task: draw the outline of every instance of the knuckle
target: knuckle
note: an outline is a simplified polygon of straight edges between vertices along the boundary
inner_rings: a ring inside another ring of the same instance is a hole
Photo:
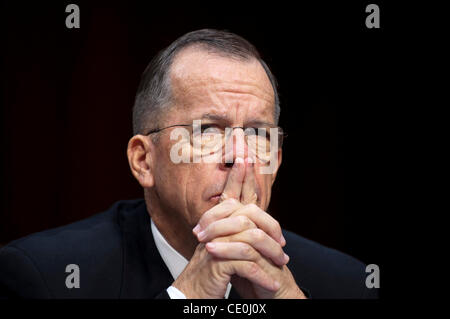
[[[280,253],[279,254],[279,259],[284,265],[285,261],[285,254],[283,250],[281,249]]]
[[[259,266],[254,262],[249,262],[247,265],[247,273],[252,276],[252,275],[256,275],[259,271]]]
[[[262,242],[265,236],[265,233],[260,229],[256,228],[251,230],[251,234],[253,241],[257,243]]]
[[[208,210],[210,211],[206,211],[200,218],[198,222],[198,224],[199,224],[203,227],[207,226],[210,222],[211,219],[214,215],[214,211]]]
[[[238,220],[240,224],[243,228],[249,228],[251,224],[251,222],[249,218],[245,216],[241,215],[236,217],[238,218]]]
[[[214,234],[216,232],[217,228],[217,224],[213,222],[214,223],[209,224],[206,228],[205,230],[206,234]]]
[[[206,217],[203,217],[199,220],[198,225],[203,229],[207,228],[209,225],[208,217],[204,218]]]
[[[205,224],[205,220],[207,217],[208,212],[205,212],[199,219],[197,222],[198,225],[203,226]]]
[[[253,252],[252,248],[248,245],[246,244],[242,244],[241,247],[242,254],[247,257],[251,257],[253,256]]]

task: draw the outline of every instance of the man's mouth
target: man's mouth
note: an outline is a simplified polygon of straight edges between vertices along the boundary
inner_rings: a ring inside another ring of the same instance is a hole
[[[218,202],[220,200],[221,194],[222,193],[217,193],[219,194],[216,194],[210,197],[210,200],[214,202]]]

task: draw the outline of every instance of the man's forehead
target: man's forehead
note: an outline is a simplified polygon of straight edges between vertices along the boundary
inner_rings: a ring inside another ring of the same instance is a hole
[[[267,113],[272,114],[274,105],[274,94],[272,86],[268,77],[265,71],[259,62],[255,59],[244,61],[223,57],[213,53],[209,53],[204,50],[189,48],[181,52],[176,58],[171,69],[171,87],[176,103],[192,107],[191,103],[196,103],[196,106],[207,105],[225,106],[229,104],[239,103],[252,106],[252,110],[258,113]],[[214,110],[220,113],[224,111],[224,108]]]
[[[273,100],[274,96],[273,89],[269,79],[262,65],[256,59],[244,60],[239,60],[235,58],[225,57],[215,53],[207,52],[206,50],[193,47],[185,49],[177,54],[171,68],[171,74],[172,86],[182,88],[188,86],[200,85],[205,82],[218,87],[228,88],[232,91],[238,91],[240,90],[262,96],[260,97]]]

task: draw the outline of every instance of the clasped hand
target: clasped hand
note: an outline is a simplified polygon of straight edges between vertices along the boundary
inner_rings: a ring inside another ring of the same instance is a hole
[[[273,217],[256,205],[257,201],[256,184],[253,164],[237,159],[232,167],[222,194],[220,203],[203,214],[193,232],[197,237],[199,243],[188,265],[172,285],[178,289],[188,298],[223,298],[225,294],[228,283],[232,284],[242,298],[305,298],[304,294],[297,285],[287,265],[289,259],[288,255],[284,253],[283,248],[286,244],[279,224]]]

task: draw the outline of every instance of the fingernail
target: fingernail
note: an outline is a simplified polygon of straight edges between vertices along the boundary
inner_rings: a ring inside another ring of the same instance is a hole
[[[201,228],[199,224],[198,224],[193,228],[193,232],[196,234],[200,231],[200,227]]]
[[[197,234],[198,238],[200,241],[206,238],[206,233],[205,231],[201,231],[201,232]]]
[[[241,164],[244,163],[244,159],[240,157],[237,157],[235,161],[235,163]]]
[[[285,264],[287,264],[290,258],[286,253],[284,254]]]
[[[213,249],[217,246],[213,243],[208,243],[206,244],[207,248],[212,249]]]

